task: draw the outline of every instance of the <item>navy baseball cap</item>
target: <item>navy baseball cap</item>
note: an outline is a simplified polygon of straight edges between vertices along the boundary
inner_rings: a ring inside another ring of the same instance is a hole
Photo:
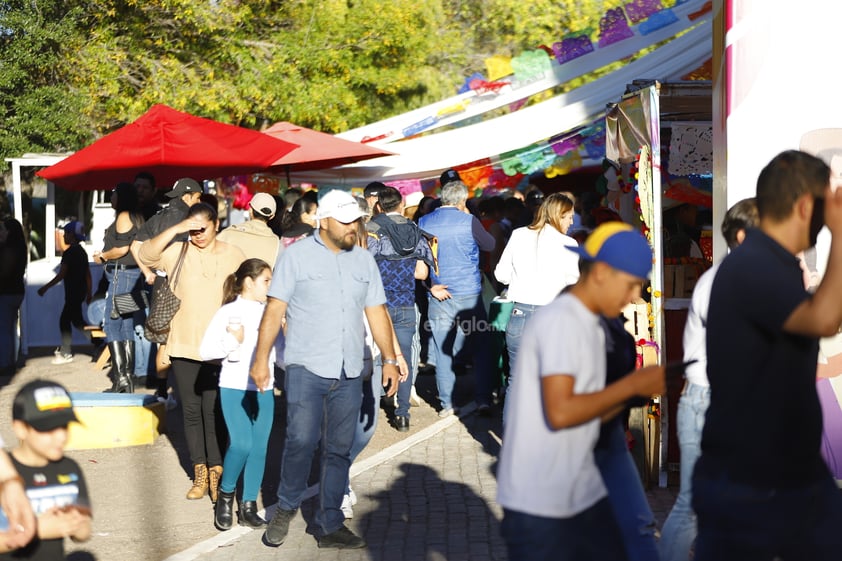
[[[457,171],[453,169],[449,169],[441,174],[440,179],[440,186],[444,187],[447,183],[455,181],[461,181],[461,178]]]

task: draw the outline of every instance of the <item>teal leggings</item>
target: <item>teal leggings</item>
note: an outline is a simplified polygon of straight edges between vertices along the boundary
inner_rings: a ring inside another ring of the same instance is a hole
[[[220,484],[220,490],[227,493],[235,492],[241,472],[243,476],[243,484],[242,501],[256,501],[263,479],[268,441],[271,431],[274,414],[274,393],[270,390],[263,392],[239,390],[220,387],[219,392],[222,411],[229,434],[230,443],[224,457],[222,478]]]

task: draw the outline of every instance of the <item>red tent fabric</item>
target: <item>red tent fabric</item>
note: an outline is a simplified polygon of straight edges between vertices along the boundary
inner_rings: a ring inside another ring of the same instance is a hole
[[[273,167],[288,171],[305,171],[330,168],[342,165],[373,158],[393,155],[393,153],[360,143],[347,140],[288,122],[278,122],[262,132],[270,136],[299,145],[297,149],[281,157],[273,163]]]
[[[183,176],[199,180],[252,173],[263,170],[283,156],[297,149],[296,144],[274,138],[260,132],[191,115],[160,104],[155,105],[135,121],[107,135],[56,164],[41,170],[37,174],[61,187],[71,190],[93,190],[113,188],[119,181],[132,181],[136,172],[145,171],[153,174],[159,187],[167,187]]]

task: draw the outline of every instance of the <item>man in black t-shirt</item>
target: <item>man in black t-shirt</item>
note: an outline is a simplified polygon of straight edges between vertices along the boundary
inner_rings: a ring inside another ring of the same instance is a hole
[[[156,274],[144,265],[142,263],[138,256],[140,244],[156,236],[162,232],[184,220],[191,206],[199,202],[203,189],[198,182],[190,178],[182,178],[175,182],[173,189],[165,195],[171,200],[168,205],[146,221],[139,229],[130,247],[131,252],[142,271],[147,284],[154,285]],[[183,240],[178,241],[186,241],[188,236],[184,235]]]
[[[696,466],[693,481],[693,507],[699,520],[695,556],[696,561],[770,561],[775,558],[836,561],[842,553],[842,497],[820,455],[822,417],[815,381],[819,337],[835,334],[842,323],[842,241],[842,192],[829,189],[830,169],[820,160],[803,152],[787,151],[776,156],[759,174],[756,197],[760,229],[749,231],[743,244],[724,259],[713,282],[707,325],[708,376],[712,393],[702,437],[702,454]],[[825,277],[812,297],[804,288],[802,271],[796,255],[814,245],[819,231],[825,223],[834,235]]]
[[[157,200],[157,196],[155,179],[153,175],[147,172],[142,171],[137,173],[134,179],[134,185],[137,191],[138,197],[138,206],[145,220],[149,220],[162,209]]]
[[[76,326],[78,330],[83,330],[86,324],[82,311],[82,302],[91,302],[91,295],[92,281],[90,272],[88,255],[80,244],[85,238],[82,222],[72,221],[64,226],[64,241],[69,246],[62,255],[59,271],[47,284],[38,289],[39,296],[43,296],[50,288],[59,282],[64,281],[65,299],[59,322],[62,344],[55,354],[52,364],[66,364],[74,359],[71,351],[72,333],[72,326]]]

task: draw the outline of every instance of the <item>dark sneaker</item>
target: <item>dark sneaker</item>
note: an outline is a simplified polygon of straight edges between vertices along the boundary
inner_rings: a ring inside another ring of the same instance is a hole
[[[361,538],[357,536],[349,529],[344,525],[337,530],[327,535],[320,537],[318,541],[319,548],[353,549],[357,549],[366,547],[366,542]]]
[[[268,523],[263,535],[263,542],[267,545],[274,547],[282,545],[287,536],[290,523],[298,510],[283,510],[278,507],[275,512],[272,518]]]
[[[410,425],[409,418],[405,416],[396,416],[394,422],[394,426],[398,432],[405,432],[409,430]]]

